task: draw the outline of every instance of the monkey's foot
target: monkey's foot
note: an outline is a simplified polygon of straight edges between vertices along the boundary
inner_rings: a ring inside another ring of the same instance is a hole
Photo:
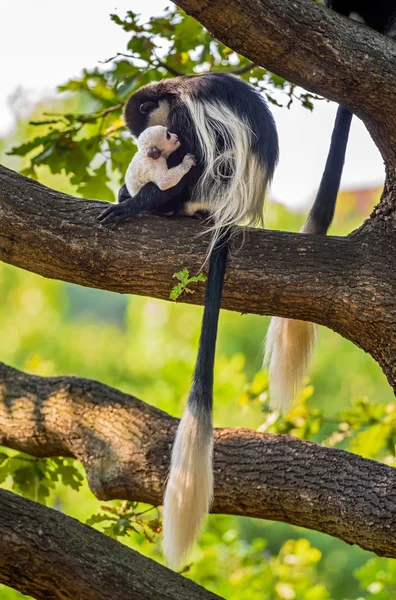
[[[114,219],[121,220],[128,218],[132,218],[136,216],[140,211],[135,202],[131,202],[126,200],[121,204],[117,203],[113,204],[99,215],[97,219],[101,224],[106,223]]]

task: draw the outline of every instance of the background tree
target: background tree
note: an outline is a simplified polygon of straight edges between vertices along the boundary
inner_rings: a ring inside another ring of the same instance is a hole
[[[23,174],[87,198],[111,200],[135,149],[123,128],[121,113],[124,100],[138,86],[165,76],[209,70],[232,70],[261,88],[271,102],[300,102],[312,109],[313,94],[299,91],[295,83],[343,103],[364,118],[386,161],[388,177],[381,203],[369,221],[347,238],[318,238],[272,232],[251,232],[242,251],[233,253],[223,306],[238,311],[305,318],[327,325],[364,348],[378,361],[394,387],[394,172],[393,140],[394,44],[305,0],[295,4],[270,0],[204,4],[184,1],[179,4],[194,14],[214,34],[247,59],[216,40],[186,13],[172,11],[143,25],[133,13],[112,19],[132,35],[125,53],[59,88],[73,96],[49,115],[33,117],[22,144],[15,144],[11,155],[24,158]],[[159,505],[175,421],[167,415],[113,389],[89,380],[41,376],[67,372],[98,379],[156,403],[158,408],[176,413],[188,386],[199,322],[198,310],[132,299],[127,315],[127,330],[83,316],[93,296],[3,265],[1,272],[3,296],[1,349],[4,360],[39,376],[24,374],[4,365],[1,370],[0,440],[6,449],[0,456],[0,476],[8,486],[37,501],[51,503],[76,516],[102,528],[159,560],[159,515],[134,501]],[[359,373],[361,389],[391,398],[371,361],[353,352],[346,342],[325,337],[322,362],[315,370],[317,393],[310,409],[311,386],[306,387],[295,409],[284,419],[266,408],[266,376],[245,366],[239,348],[250,358],[256,355],[263,326],[254,316],[237,319],[223,314],[216,386],[217,419],[228,424],[261,425],[260,431],[219,430],[216,448],[216,512],[273,519],[322,531],[387,557],[395,557],[394,446],[396,407],[393,402],[377,405],[355,395],[353,406],[341,411],[334,401],[347,370],[334,371],[334,362],[344,362]],[[168,298],[174,273],[186,266],[192,274],[200,266],[205,250],[195,222],[144,218],[109,229],[94,224],[100,205],[70,198],[1,167],[0,172],[0,256],[3,261],[52,278],[104,289]],[[209,598],[214,596],[61,515],[2,492],[0,581],[36,597],[153,598]],[[297,533],[284,526],[267,526],[221,517],[211,521],[187,575],[226,598],[357,598],[350,567],[339,577],[340,561],[365,562],[364,551],[348,553],[335,541],[304,533],[325,552],[323,566],[317,566],[321,555],[307,539],[293,540]],[[390,598],[396,587],[394,561],[375,558],[357,572],[367,598]],[[97,317],[120,314],[112,297],[95,295]],[[99,508],[85,488],[80,466],[69,457],[81,460],[91,489],[100,500],[127,499]],[[200,304],[204,287],[197,283],[179,299]],[[322,447],[286,437],[268,436],[263,432],[282,433],[327,444]],[[336,445],[382,461],[383,465],[331,448]],[[278,227],[298,225],[274,214]],[[289,79],[293,84],[258,67],[260,63]],[[342,345],[332,354],[326,341]],[[15,597],[14,592],[2,590],[3,598]],[[230,398],[237,406],[230,416]]]

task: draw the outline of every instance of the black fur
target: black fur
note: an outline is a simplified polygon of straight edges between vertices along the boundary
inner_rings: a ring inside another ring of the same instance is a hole
[[[168,168],[179,165],[186,153],[192,153],[197,159],[197,166],[184,176],[178,184],[172,188],[162,191],[154,184],[147,184],[132,200],[123,186],[120,193],[122,206],[112,205],[100,215],[99,221],[106,222],[115,217],[119,219],[132,217],[142,212],[176,214],[180,212],[184,203],[190,200],[193,190],[202,174],[204,167],[196,133],[189,111],[182,99],[183,93],[204,102],[216,100],[220,104],[231,108],[235,114],[248,122],[254,135],[252,150],[267,169],[269,179],[271,179],[278,159],[278,138],[273,118],[262,96],[251,86],[233,76],[225,74],[206,74],[197,76],[186,76],[165,80],[142,87],[128,100],[125,110],[125,121],[132,134],[137,137],[148,125],[150,112],[145,111],[146,106],[154,110],[163,101],[169,104],[169,117],[166,125],[170,131],[178,135],[182,145],[168,159]],[[224,140],[218,139],[219,150],[224,144]]]
[[[309,232],[326,234],[332,222],[343,168],[352,117],[352,113],[346,108],[339,106],[332,136],[331,144],[325,168],[316,198],[308,219]],[[342,15],[349,17],[354,12],[361,17],[368,26],[385,35],[392,34],[392,38],[396,33],[396,0],[338,0],[324,0],[325,5]]]
[[[332,223],[345,157],[346,150],[352,118],[352,113],[343,106],[339,106],[333,130],[330,148],[318,192],[307,221],[309,233],[325,234]]]
[[[195,76],[184,76],[166,80],[145,86],[132,95],[125,108],[125,119],[129,129],[136,137],[144,130],[147,124],[147,118],[143,118],[138,108],[147,102],[152,102],[157,105],[162,100],[168,101],[170,108],[168,129],[178,135],[182,143],[186,146],[185,150],[179,149],[181,157],[186,152],[197,153],[199,159],[198,144],[194,125],[191,120],[189,112],[182,99],[183,93],[201,102],[213,101],[230,108],[236,115],[244,119],[249,123],[254,134],[254,141],[252,149],[267,166],[270,177],[276,166],[278,155],[278,141],[274,121],[265,101],[254,87],[233,76],[223,73],[212,73]]]
[[[149,124],[150,113],[159,107],[161,103],[166,102],[169,108],[168,121],[164,123],[171,132],[178,135],[181,145],[168,159],[168,167],[179,165],[186,153],[193,153],[197,160],[197,166],[184,176],[178,184],[169,190],[162,191],[153,183],[146,184],[135,197],[131,198],[125,185],[119,190],[119,204],[112,205],[100,215],[99,220],[104,223],[114,218],[122,218],[133,217],[142,212],[173,214],[181,212],[183,204],[191,199],[192,193],[204,169],[203,161],[194,123],[187,107],[183,100],[184,95],[201,102],[216,102],[229,108],[240,118],[249,123],[253,134],[252,150],[266,169],[270,181],[278,159],[278,138],[273,118],[263,98],[253,87],[234,77],[226,74],[204,74],[206,75],[168,79],[145,86],[132,95],[128,101],[125,110],[125,120],[132,134],[137,138]],[[211,254],[206,291],[204,313],[197,361],[191,398],[195,397],[198,390],[206,409],[211,410],[213,381],[213,372],[218,321],[228,249],[229,231],[225,229],[221,233]],[[217,143],[218,151],[225,150],[225,140],[218,136]]]
[[[263,98],[253,87],[234,77],[226,74],[205,74],[200,76],[182,77],[166,80],[145,86],[132,95],[128,101],[125,110],[125,121],[132,134],[137,138],[149,124],[150,114],[165,102],[169,108],[168,121],[164,123],[171,132],[178,135],[181,145],[168,159],[168,167],[179,165],[186,153],[191,153],[197,158],[197,166],[184,176],[178,184],[169,190],[162,191],[153,183],[146,184],[135,197],[131,198],[125,185],[119,191],[119,203],[111,206],[100,215],[99,219],[102,223],[117,218],[133,217],[142,212],[176,214],[180,212],[184,203],[190,200],[194,189],[204,170],[204,166],[194,122],[186,105],[182,98],[187,95],[194,100],[202,102],[216,101],[220,106],[228,107],[240,118],[249,124],[253,134],[252,151],[266,168],[269,180],[271,179],[278,159],[278,138],[273,118]],[[204,312],[198,356],[194,378],[193,391],[200,391],[199,397],[204,398],[205,407],[211,410],[215,351],[217,328],[228,249],[229,230],[223,229],[211,254],[206,291]],[[218,151],[225,150],[225,140],[218,136],[217,143]]]
[[[208,276],[206,287],[203,318],[202,323],[198,354],[189,401],[193,401],[199,398],[203,404],[200,408],[211,414],[213,401],[213,377],[217,332],[219,316],[226,265],[228,253],[228,243],[230,235],[230,230],[224,230],[217,240],[210,257]]]
[[[325,5],[342,15],[348,16],[352,13],[356,13],[364,20],[365,24],[379,32],[388,35],[395,23],[396,19],[396,7],[395,0],[325,0]]]

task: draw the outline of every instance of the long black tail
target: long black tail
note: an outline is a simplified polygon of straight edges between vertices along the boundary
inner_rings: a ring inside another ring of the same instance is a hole
[[[340,184],[352,118],[352,113],[345,107],[339,106],[337,112],[336,118],[333,130],[330,147],[325,167],[317,195],[306,222],[302,230],[305,233],[309,233],[326,234],[333,220],[336,202]]]
[[[264,365],[269,367],[269,387],[271,404],[274,408],[284,411],[289,409],[308,372],[315,346],[317,334],[317,328],[315,324],[304,321],[274,317],[271,321],[267,334],[265,352]],[[352,117],[352,113],[344,107],[339,106],[335,122],[329,151],[324,171],[316,198],[306,222],[301,231],[302,233],[326,234],[332,222],[343,168]]]
[[[187,406],[178,428],[172,452],[171,467],[164,498],[164,551],[168,564],[178,567],[186,555],[199,531],[202,522],[210,507],[213,491],[212,457],[213,441],[212,409],[213,403],[213,376],[218,323],[227,258],[230,233],[229,229],[224,229],[217,240],[210,257],[203,318],[196,366]]]

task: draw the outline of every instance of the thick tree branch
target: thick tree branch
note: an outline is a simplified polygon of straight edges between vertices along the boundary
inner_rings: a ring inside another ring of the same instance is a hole
[[[351,21],[309,0],[292,1],[288,0],[231,0],[225,4],[222,0],[177,0],[177,4],[201,23],[218,39],[257,64],[309,90],[345,105],[366,122],[384,156],[395,158],[396,148],[396,117],[394,108],[396,83],[396,44],[366,27]]]
[[[396,539],[394,535],[396,524],[396,469],[343,451],[323,447],[284,435],[266,435],[244,429],[217,429],[215,437],[215,493],[214,512],[248,516],[287,522],[324,532],[383,556],[396,557]],[[137,500],[157,505],[161,504],[163,488],[169,465],[170,451],[178,420],[134,398],[94,381],[67,377],[45,378],[24,374],[0,363],[0,444],[37,456],[74,456],[84,464],[91,489],[101,499],[123,498]]]
[[[390,382],[396,388],[395,342],[396,338],[396,241],[386,203],[369,229],[363,233],[344,238],[302,235],[271,231],[249,230],[241,250],[241,238],[237,235],[228,267],[222,307],[236,311],[274,315],[309,320],[328,326],[366,350],[380,363]],[[200,270],[204,259],[206,246],[198,234],[200,225],[193,219],[140,218],[113,226],[100,226],[95,221],[104,204],[68,197],[0,166],[0,260],[42,275],[91,287],[168,299],[174,281],[172,275],[185,266],[193,273]],[[197,285],[195,294],[187,294],[182,301],[202,304],[204,285]]]
[[[220,598],[192,582],[91,528],[61,513],[0,489],[0,582],[12,587],[39,600],[50,598],[54,600],[158,600],[214,600]]]

